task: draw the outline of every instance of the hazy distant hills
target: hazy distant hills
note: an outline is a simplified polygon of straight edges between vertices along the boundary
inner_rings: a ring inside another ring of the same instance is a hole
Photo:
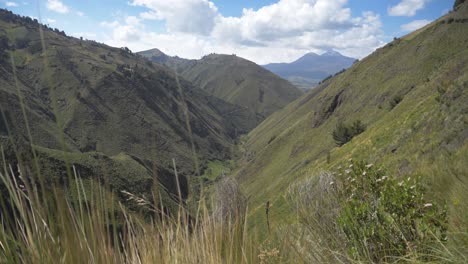
[[[177,70],[183,77],[210,94],[235,105],[241,106],[249,111],[251,117],[245,121],[253,127],[254,127],[274,112],[282,108],[302,94],[300,90],[290,83],[258,65],[252,62],[234,55],[225,55],[213,54],[205,56],[199,60],[189,60],[168,56],[156,49],[138,53],[156,62],[160,63]]]
[[[356,59],[344,56],[335,51],[328,51],[321,55],[313,53],[309,53],[295,61],[290,63],[275,63],[264,65],[263,67],[288,80],[297,86],[302,89],[310,89],[318,85],[318,83],[327,77],[333,75],[342,70],[350,67],[356,60]]]

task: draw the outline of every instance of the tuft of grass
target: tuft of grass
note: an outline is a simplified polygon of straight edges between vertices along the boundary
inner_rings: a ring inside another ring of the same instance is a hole
[[[18,175],[11,166],[0,171],[0,186],[3,192],[0,201],[0,217],[2,224],[0,230],[0,262],[5,263],[182,263],[256,263],[260,261],[258,248],[253,239],[247,234],[245,213],[240,212],[246,208],[233,211],[228,218],[211,214],[201,202],[195,215],[190,215],[181,203],[177,215],[167,215],[162,205],[156,205],[144,198],[128,192],[123,193],[129,202],[154,213],[155,217],[145,221],[139,214],[129,210],[115,198],[118,194],[107,189],[100,184],[80,177],[73,167],[74,177],[68,186],[49,186],[46,193],[41,193],[34,184],[35,175],[28,175],[20,170]]]

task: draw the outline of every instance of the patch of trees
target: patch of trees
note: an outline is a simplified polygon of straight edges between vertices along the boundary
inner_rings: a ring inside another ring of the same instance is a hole
[[[453,7],[455,11],[456,8],[457,10],[457,7],[465,2],[465,0],[456,0]]]
[[[337,146],[341,146],[345,144],[350,141],[354,137],[360,134],[365,131],[366,127],[360,120],[357,120],[350,124],[347,124],[339,121],[336,127],[332,133],[333,138]]]
[[[37,26],[39,23],[37,19],[34,19],[28,16],[23,16],[17,15],[10,11],[5,9],[0,9],[0,20],[11,23],[17,23],[25,26],[28,25],[32,25]]]

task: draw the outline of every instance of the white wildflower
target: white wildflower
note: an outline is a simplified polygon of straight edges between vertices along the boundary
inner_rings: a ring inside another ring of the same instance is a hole
[[[433,206],[432,203],[426,203],[425,205],[424,203],[424,208],[432,207]]]
[[[365,170],[362,174],[364,176],[367,174]]]
[[[368,164],[364,167],[369,168],[370,168],[374,165],[372,164]]]

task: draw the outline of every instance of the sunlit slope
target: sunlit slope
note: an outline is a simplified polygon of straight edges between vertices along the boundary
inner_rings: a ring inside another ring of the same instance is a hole
[[[301,93],[298,89],[288,82],[284,80],[254,63],[233,55],[224,55],[212,54],[205,57],[183,70],[182,75],[196,84],[209,93],[222,99],[234,104],[246,107],[257,113],[260,118],[265,117],[280,109],[290,102],[297,98]]]
[[[212,54],[205,56],[199,60],[188,60],[169,56],[156,49],[145,51],[138,53],[157,63],[167,66],[179,72],[185,78],[212,95],[242,108],[249,116],[243,115],[244,124],[253,129],[256,126],[268,116],[280,109],[299,97],[302,93],[299,89],[290,83],[260,66],[252,62],[235,55]]]
[[[244,153],[237,175],[250,198],[251,214],[257,226],[265,226],[264,205],[268,200],[274,204],[270,212],[272,219],[287,217],[290,211],[283,197],[289,185],[322,170],[331,169],[350,157],[384,165],[395,175],[421,175],[436,197],[446,199],[451,209],[452,227],[466,227],[467,212],[466,203],[460,202],[468,200],[468,148],[466,140],[468,135],[468,94],[468,7],[465,3],[456,11],[434,22],[423,29],[396,40],[375,52],[346,71],[293,102],[284,109],[274,114],[251,132],[242,148]],[[367,130],[342,147],[337,147],[331,135],[339,121],[350,123],[358,119],[367,125]],[[403,100],[393,108],[391,102],[399,97]],[[326,163],[328,154],[330,163]]]

